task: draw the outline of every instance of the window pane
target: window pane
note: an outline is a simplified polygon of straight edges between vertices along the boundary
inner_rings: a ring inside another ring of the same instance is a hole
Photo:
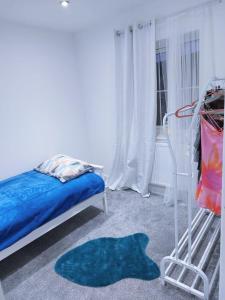
[[[161,122],[161,103],[160,96],[159,94],[161,93],[157,92],[157,126],[161,126],[162,125]]]
[[[167,112],[167,92],[165,91],[166,92],[161,92],[161,125],[163,122],[163,118]]]
[[[157,90],[166,90],[167,88],[167,70],[166,59],[166,55],[164,52],[161,56],[161,54],[157,54]]]
[[[165,114],[167,111],[167,41],[165,40],[161,40],[156,42],[156,61],[157,89],[157,126],[162,126],[163,122],[163,118]]]
[[[162,126],[163,124],[163,118],[164,116],[167,112],[167,91],[158,91],[157,94],[157,126]]]
[[[197,31],[193,31],[188,33],[184,34],[182,44],[183,42],[182,50],[181,63],[181,67],[183,71],[182,82],[182,88],[189,88],[198,87],[199,83],[199,32]]]

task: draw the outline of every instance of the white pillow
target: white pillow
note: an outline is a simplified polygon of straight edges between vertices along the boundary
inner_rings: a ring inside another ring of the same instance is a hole
[[[69,181],[78,177],[85,173],[93,171],[93,167],[92,166],[78,160],[77,161],[70,164],[69,163],[65,164],[62,164],[56,168],[52,174],[52,176],[53,176],[59,179],[62,183]]]
[[[87,172],[88,172],[94,171],[94,165],[92,165],[86,162],[70,157],[66,155],[58,154],[47,160],[41,163],[35,170],[44,174],[46,174],[57,178],[62,182],[66,182],[75,178]]]
[[[61,164],[70,163],[74,162],[76,160],[68,156],[60,154],[57,154],[51,158],[41,163],[35,170],[45,174],[51,175],[57,167],[61,165]]]

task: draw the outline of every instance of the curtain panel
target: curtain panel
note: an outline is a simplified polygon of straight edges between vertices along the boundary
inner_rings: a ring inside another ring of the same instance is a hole
[[[148,23],[140,24],[127,28],[122,32],[115,32],[115,52],[116,74],[116,98],[117,132],[115,156],[111,173],[109,178],[108,185],[111,189],[132,189],[138,192],[145,197],[150,196],[150,185],[154,161],[156,126],[156,66],[155,43],[155,22]]]
[[[156,41],[166,41],[167,49],[166,53],[167,69],[167,77],[166,77],[168,89],[167,112],[173,112],[182,107],[199,99],[202,90],[209,80],[215,76],[214,58],[212,37],[213,31],[212,6],[209,4],[196,9],[187,11],[180,14],[157,22],[156,27]],[[169,132],[177,160],[178,172],[183,174],[188,172],[188,165],[192,159],[189,155],[189,149],[192,145],[187,145],[190,124],[191,118],[178,119],[174,117],[169,119]],[[187,176],[178,176],[178,199],[186,201],[188,188]],[[164,200],[167,203],[172,203],[174,196],[173,185],[173,176],[171,176],[169,185],[166,189]],[[193,173],[197,173],[196,171],[197,165],[193,164]],[[193,195],[196,186],[193,183]],[[196,124],[196,132],[198,129],[198,124]],[[197,135],[194,131],[193,138]]]

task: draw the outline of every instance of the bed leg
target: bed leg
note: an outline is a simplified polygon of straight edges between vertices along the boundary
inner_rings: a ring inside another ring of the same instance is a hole
[[[108,205],[107,200],[106,189],[104,192],[103,203],[104,211],[105,215],[108,215]]]
[[[4,294],[3,291],[1,281],[0,283],[0,300],[5,300]]]

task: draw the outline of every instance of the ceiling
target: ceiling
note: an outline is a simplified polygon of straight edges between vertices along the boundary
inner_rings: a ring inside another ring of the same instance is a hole
[[[105,20],[113,19],[117,15],[149,2],[149,0],[71,0],[70,6],[67,8],[62,8],[58,0],[0,0],[0,19],[5,19],[10,21],[17,22],[24,24],[48,28],[73,32],[85,29],[95,24],[97,24]]]

